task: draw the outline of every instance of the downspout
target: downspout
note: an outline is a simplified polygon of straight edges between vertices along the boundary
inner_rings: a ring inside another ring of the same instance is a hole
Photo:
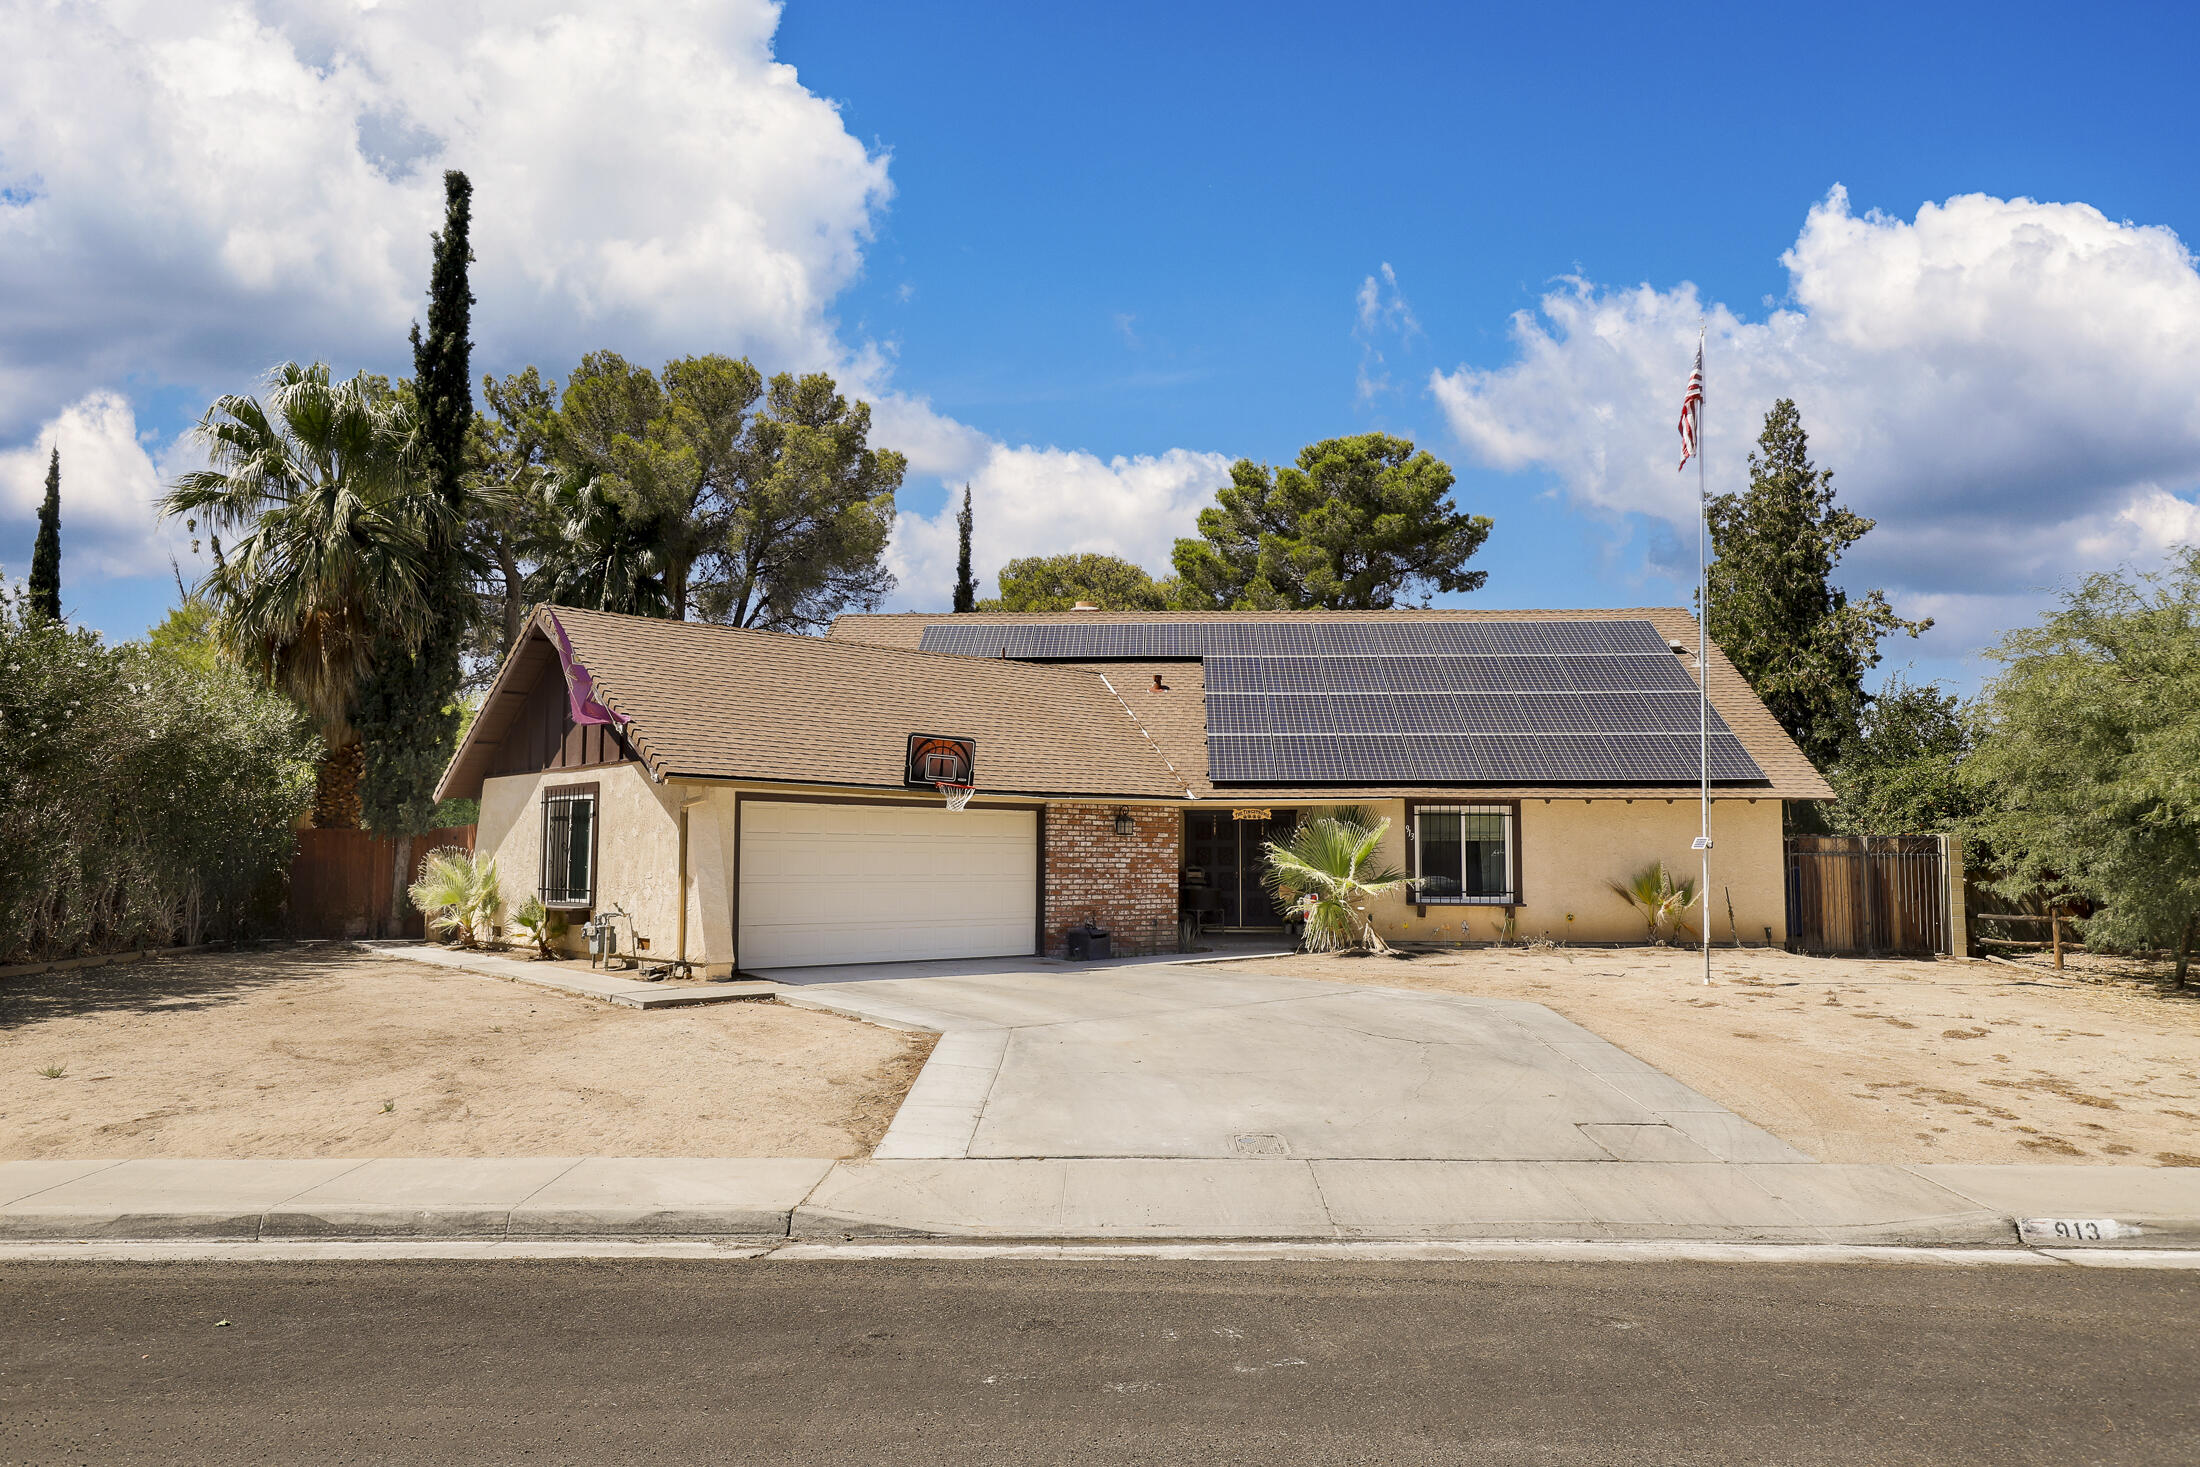
[[[707,791],[684,797],[678,808],[678,876],[675,966],[683,970],[687,969],[688,886],[689,812],[707,799]]]

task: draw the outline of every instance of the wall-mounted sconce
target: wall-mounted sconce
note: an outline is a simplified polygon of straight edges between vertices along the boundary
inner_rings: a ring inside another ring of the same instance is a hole
[[[1129,811],[1120,809],[1115,812],[1113,819],[1114,831],[1117,836],[1128,837],[1135,833],[1135,819]]]

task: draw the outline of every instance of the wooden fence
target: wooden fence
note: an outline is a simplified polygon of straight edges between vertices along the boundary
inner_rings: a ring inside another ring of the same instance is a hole
[[[1800,953],[1846,956],[1925,956],[1950,953],[1961,921],[1951,922],[1948,841],[1940,836],[1790,836],[1786,842],[1785,870],[1789,948]]]
[[[396,935],[423,936],[422,916],[408,906],[401,934],[387,931],[395,857],[393,840],[360,829],[308,829],[299,831],[290,874],[288,923],[293,937],[333,939]],[[428,853],[440,846],[473,847],[476,827],[470,825],[431,831],[413,840],[413,875]]]

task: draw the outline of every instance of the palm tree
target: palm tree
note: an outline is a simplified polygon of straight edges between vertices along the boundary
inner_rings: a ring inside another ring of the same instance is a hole
[[[660,526],[631,516],[598,475],[585,471],[552,471],[539,487],[551,531],[547,542],[538,546],[538,566],[529,583],[536,601],[645,616],[671,617],[674,610]]]
[[[1696,903],[1698,895],[1694,878],[1685,878],[1676,883],[1670,870],[1661,859],[1645,865],[1623,881],[1608,881],[1608,888],[1624,899],[1644,917],[1650,940],[1662,944],[1671,936],[1678,935],[1682,919]]]
[[[477,946],[483,929],[494,925],[503,907],[496,861],[460,847],[448,846],[434,849],[423,862],[419,879],[408,888],[408,896],[434,929],[451,934],[459,946],[470,948]]]
[[[1389,827],[1387,819],[1371,823],[1355,811],[1336,817],[1314,819],[1298,825],[1284,841],[1265,844],[1265,885],[1282,901],[1296,908],[1304,920],[1304,946],[1310,953],[1359,948],[1379,954],[1391,951],[1373,927],[1367,910],[1373,899],[1407,887],[1409,879],[1397,868],[1371,865]]]
[[[269,373],[265,400],[226,394],[210,407],[193,433],[207,455],[208,468],[181,476],[159,504],[163,516],[203,520],[210,535],[243,530],[230,555],[221,555],[202,587],[218,608],[221,639],[234,655],[288,693],[318,725],[326,743],[316,823],[356,823],[357,736],[349,724],[357,688],[371,665],[370,650],[377,628],[407,625],[421,613],[432,529],[447,509],[413,480],[419,459],[410,412],[386,384],[363,374],[336,384],[327,365],[286,363]]]

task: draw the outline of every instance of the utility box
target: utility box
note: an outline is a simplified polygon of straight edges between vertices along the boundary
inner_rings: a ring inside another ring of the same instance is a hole
[[[1073,961],[1089,961],[1107,959],[1112,956],[1112,936],[1110,932],[1089,922],[1068,928],[1065,932],[1066,957]]]

